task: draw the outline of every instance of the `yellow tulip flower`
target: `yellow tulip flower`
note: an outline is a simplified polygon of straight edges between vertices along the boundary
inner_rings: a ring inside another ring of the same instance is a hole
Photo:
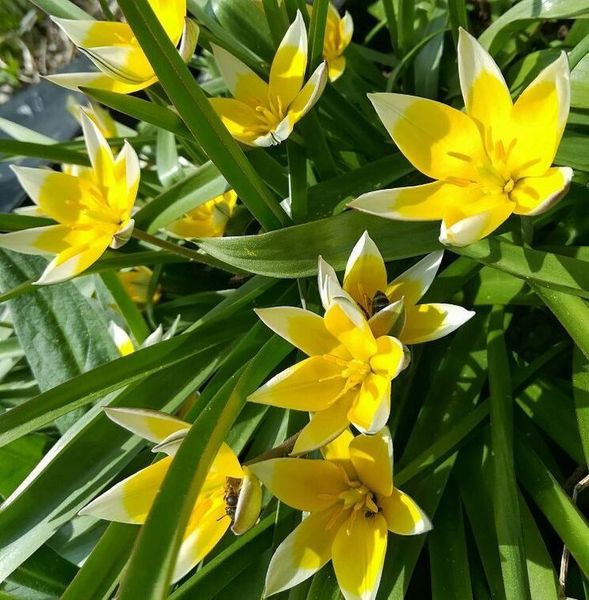
[[[13,167],[19,181],[41,213],[55,220],[58,224],[9,233],[0,236],[0,247],[30,254],[53,254],[57,255],[49,264],[36,284],[49,284],[64,281],[81,273],[98,260],[108,247],[119,248],[130,238],[134,223],[131,216],[139,184],[140,170],[137,154],[127,141],[115,159],[107,142],[93,121],[84,114],[82,120],[85,143],[92,167],[76,175],[44,169]]]
[[[319,262],[319,289],[323,305],[326,310],[335,298],[344,297],[355,303],[362,309],[375,336],[394,334],[403,344],[410,345],[435,340],[450,334],[476,314],[457,305],[437,303],[417,304],[431,285],[443,258],[443,252],[433,252],[389,283],[383,257],[366,231],[352,250],[346,266],[342,288],[332,267],[320,257]]]
[[[310,357],[277,375],[250,396],[250,401],[314,413],[309,424],[300,433],[293,450],[295,454],[305,453],[324,445],[339,435],[351,423],[362,432],[375,433],[386,424],[390,411],[391,382],[408,363],[404,345],[398,339],[386,335],[375,338],[360,308],[345,298],[336,298],[330,305],[323,318],[309,311],[293,307],[276,307],[257,310],[257,314],[268,327]]]
[[[288,138],[294,126],[314,105],[323,91],[327,78],[326,64],[322,63],[303,86],[307,62],[307,34],[302,15],[299,10],[295,20],[286,33],[276,53],[270,69],[269,84],[263,80],[248,67],[221,47],[213,45],[213,53],[223,79],[233,98],[212,98],[210,102],[233,137],[246,145],[265,147],[279,144]]]
[[[56,74],[46,78],[57,84],[72,89],[80,87],[98,88],[125,94],[132,93],[150,86],[158,80],[155,73],[129,25],[121,22],[86,20],[74,20],[51,17],[81,51],[89,57],[99,70],[98,72]],[[197,43],[198,31],[196,24],[186,18],[186,0],[148,0],[151,7],[159,19],[167,35],[174,45],[181,43],[179,52],[186,61],[192,56]]]
[[[331,560],[341,592],[346,600],[373,600],[377,594],[387,547],[388,531],[400,535],[412,535],[424,533],[431,529],[431,524],[426,515],[412,499],[393,485],[393,469],[392,442],[387,428],[373,436],[361,436],[354,438],[348,430],[322,450],[325,460],[290,458],[280,458],[253,464],[249,467],[279,500],[297,509],[309,513],[277,549],[271,560],[266,578],[265,597],[290,588],[307,579]]]
[[[531,216],[545,212],[567,192],[573,173],[569,167],[551,167],[565,127],[570,105],[570,82],[568,61],[565,53],[541,72],[514,103],[499,68],[487,52],[467,31],[461,30],[458,48],[459,75],[466,113],[432,100],[399,94],[373,93],[370,98],[380,118],[398,147],[417,169],[436,181],[423,185],[370,192],[349,203],[352,208],[391,219],[415,221],[442,220],[440,240],[444,245],[465,246],[489,235],[512,214]]]
[[[261,505],[261,490],[256,478],[253,482],[246,468],[242,468],[235,454],[227,444],[222,444],[205,480],[202,490],[196,501],[177,557],[173,578],[174,582],[179,580],[204,559],[220,540],[239,514],[241,533],[256,523]],[[118,483],[87,505],[80,513],[111,521],[134,524],[144,523],[173,458],[189,428],[189,424],[163,413],[142,409],[108,408],[104,411],[113,421],[140,436],[157,444],[152,451],[165,453],[167,456]],[[247,483],[247,496],[241,496],[240,489]],[[232,497],[230,502],[227,498],[230,488]],[[243,504],[242,498],[247,498],[247,506]]]
[[[117,277],[121,282],[133,302],[141,306],[145,305],[148,300],[148,292],[151,280],[153,275],[153,271],[147,267],[143,266],[138,266],[128,269],[122,270],[117,273]],[[161,287],[158,285],[153,294],[152,300],[155,305],[160,299],[162,294]]]
[[[180,219],[167,226],[166,229],[172,235],[185,239],[205,237],[220,237],[224,235],[226,226],[234,210],[237,200],[237,194],[232,190],[228,191],[215,197],[187,213]]]

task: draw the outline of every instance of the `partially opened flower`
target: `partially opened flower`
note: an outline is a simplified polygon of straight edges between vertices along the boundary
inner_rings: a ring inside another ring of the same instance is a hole
[[[412,535],[424,533],[431,529],[431,523],[416,503],[408,495],[393,486],[393,457],[390,433],[385,429],[374,436],[361,436],[354,438],[348,430],[322,450],[325,460],[279,458],[253,464],[250,468],[278,499],[295,508],[310,513],[280,545],[271,559],[266,579],[265,597],[290,588],[309,578],[331,559],[339,586],[346,600],[374,600],[378,591],[387,545],[388,531],[400,535]]]
[[[58,224],[9,233],[0,236],[0,247],[30,254],[56,254],[36,283],[45,284],[61,282],[81,273],[98,260],[108,247],[119,248],[130,238],[134,223],[131,215],[139,185],[140,173],[138,156],[127,141],[116,159],[102,134],[92,120],[84,114],[82,120],[85,143],[92,167],[76,174],[65,173],[44,169],[13,167],[19,181],[41,213],[55,220]]]
[[[122,284],[132,301],[140,306],[145,305],[148,301],[148,294],[150,291],[150,286],[153,275],[153,271],[147,267],[143,266],[139,266],[128,269],[122,270],[117,273],[118,278]],[[152,301],[155,305],[161,299],[161,287],[158,285],[153,293]]]
[[[121,356],[126,356],[136,351],[136,349],[142,349],[170,339],[175,335],[180,318],[179,315],[170,328],[165,332],[161,324],[143,340],[142,344],[136,345],[125,330],[112,320],[109,324],[109,333],[115,344]]]
[[[106,109],[91,100],[88,105],[84,107],[74,100],[72,95],[67,98],[67,108],[69,113],[81,124],[83,114],[89,117],[95,124],[106,139],[117,137],[123,137],[122,128],[115,120]]]
[[[323,305],[326,310],[335,297],[345,297],[357,303],[364,313],[375,336],[393,334],[403,343],[409,345],[435,340],[453,332],[476,314],[457,305],[441,303],[417,304],[431,285],[441,263],[443,252],[433,252],[389,283],[383,257],[366,231],[352,250],[346,266],[342,288],[332,267],[319,258],[319,289]]]
[[[224,81],[233,98],[212,98],[210,102],[233,137],[244,144],[265,147],[278,144],[287,139],[292,131],[294,126],[314,105],[324,89],[327,77],[326,63],[322,63],[314,72],[306,83],[304,83],[308,55],[306,26],[299,10],[295,20],[287,31],[276,53],[270,69],[269,84],[263,80],[248,67],[221,47],[212,45],[215,58]]]
[[[341,18],[335,6],[330,2],[329,5],[325,31],[323,50],[323,57],[328,65],[328,72],[329,80],[333,82],[339,78],[343,73],[346,67],[346,60],[344,56],[344,52],[349,45],[351,41],[353,33],[353,21],[351,15],[347,12]],[[312,6],[309,6],[309,12],[312,12]]]
[[[237,195],[232,189],[215,197],[194,209],[190,210],[180,219],[167,226],[166,229],[169,233],[175,236],[186,239],[205,237],[220,237],[224,235],[227,224],[233,213],[237,200]]]
[[[241,467],[237,458],[229,446],[223,443],[209,471],[201,491],[194,505],[183,539],[176,562],[173,578],[176,582],[195,567],[216,545],[239,514],[241,528],[245,530],[255,524],[261,504],[261,491],[256,479],[252,482],[248,473]],[[168,455],[120,482],[88,504],[80,513],[111,521],[135,524],[144,523],[173,458],[189,428],[189,424],[163,413],[142,409],[110,408],[104,410],[113,421],[145,439],[157,443],[153,450]],[[247,486],[247,505],[242,501],[241,488]]]
[[[374,93],[370,98],[379,116],[398,147],[419,171],[437,181],[423,185],[371,192],[363,195],[350,204],[353,208],[392,219],[405,220],[442,220],[440,241],[446,244],[465,246],[489,235],[512,214],[531,216],[545,212],[566,193],[573,174],[569,167],[552,167],[568,116],[570,101],[569,65],[565,53],[541,72],[514,103],[499,68],[484,48],[465,31],[461,29],[458,50],[460,83],[466,108],[466,113],[432,100],[398,94]]]
[[[323,318],[309,311],[293,307],[276,307],[257,310],[257,314],[267,326],[310,357],[278,374],[249,397],[250,401],[314,413],[309,424],[303,429],[294,446],[293,453],[300,454],[320,447],[337,437],[351,423],[361,431],[371,433],[379,431],[387,422],[390,412],[391,382],[407,364],[404,346],[398,339],[386,335],[375,338],[361,310],[352,302],[343,298],[332,301]]]
[[[48,79],[60,85],[73,89],[80,87],[98,88],[126,94],[144,89],[157,81],[155,73],[129,25],[122,22],[87,20],[75,20],[53,17],[53,19],[80,50],[89,57],[99,70],[95,72],[81,73],[66,73],[49,76]],[[196,24],[186,18],[186,0],[147,0],[174,46],[181,42],[179,52],[186,61],[192,56],[197,43],[198,31]]]

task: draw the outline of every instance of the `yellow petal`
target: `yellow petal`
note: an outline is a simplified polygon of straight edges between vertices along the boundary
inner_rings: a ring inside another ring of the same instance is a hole
[[[497,229],[512,213],[514,205],[501,196],[497,196],[497,204],[493,207],[466,217],[463,212],[457,209],[449,210],[445,214],[441,229],[440,238],[441,243],[460,247],[469,245],[485,237]]]
[[[366,363],[377,350],[376,342],[368,324],[360,309],[345,299],[335,299],[331,304],[324,317],[325,325],[328,331],[347,349],[351,356]]]
[[[85,143],[92,166],[95,172],[96,181],[105,186],[111,186],[115,183],[114,160],[112,152],[108,143],[94,122],[86,114],[82,109],[81,116],[81,123],[83,131]]]
[[[314,413],[309,424],[304,427],[300,433],[297,439],[292,452],[293,455],[304,454],[320,448],[329,443],[341,434],[349,425],[348,414],[355,392],[351,391],[337,401],[330,407],[322,411]]]
[[[475,312],[456,305],[438,303],[436,304],[422,304],[406,311],[406,319],[404,327],[399,337],[404,344],[409,345],[436,340],[451,333],[474,316]]]
[[[324,458],[342,467],[345,471],[351,480],[359,479],[350,458],[350,453],[349,446],[354,437],[350,429],[345,429],[339,436],[321,448],[321,452]]]
[[[331,549],[340,521],[332,508],[321,512],[314,513],[305,518],[287,538],[280,544],[272,558],[267,572],[264,597],[289,589],[307,579],[328,562],[331,557]]]
[[[384,377],[371,373],[365,379],[348,414],[349,421],[358,429],[364,433],[375,433],[384,427],[388,420],[390,412],[390,403],[391,385],[390,380]]]
[[[399,535],[413,535],[422,533],[431,530],[432,526],[430,521],[417,504],[406,494],[394,487],[392,494],[387,497],[379,497],[378,501],[382,509],[389,530]]]
[[[394,379],[404,367],[405,352],[402,343],[396,338],[389,336],[381,336],[376,340],[377,344],[377,351],[374,356],[370,359],[370,365],[373,372],[389,380]]]
[[[534,176],[542,176],[552,164],[561,139],[568,116],[570,105],[570,77],[568,61],[566,53],[562,52],[561,57],[544,69],[524,91],[514,104],[512,116],[512,126],[513,146],[509,154],[508,163],[512,175],[515,179]]]
[[[27,254],[39,255],[48,254],[55,254],[60,252],[67,248],[67,244],[66,237],[71,229],[62,225],[53,225],[44,227],[34,228],[4,234],[0,236],[0,247]]]
[[[242,535],[255,525],[258,520],[262,506],[262,490],[261,483],[248,467],[243,467],[244,477],[239,492],[234,521],[230,528],[235,535]]]
[[[460,27],[458,47],[458,62],[461,87],[467,113],[477,124],[489,153],[494,153],[494,145],[509,134],[510,123],[513,103],[507,86],[499,68],[489,54],[474,37]]]
[[[177,558],[172,579],[173,583],[181,579],[206,557],[217,544],[230,526],[230,519],[225,513],[225,503],[223,499],[223,490],[221,489],[216,493],[205,498],[199,497],[192,512]]]
[[[99,496],[79,512],[83,515],[88,515],[107,520],[128,523],[140,523],[144,522],[173,458],[166,457],[118,483],[106,492]]]
[[[130,84],[140,84],[153,78],[155,75],[152,67],[140,46],[135,42],[131,46],[117,46],[95,47],[81,50],[94,63],[99,70],[108,75]]]
[[[248,397],[249,401],[281,407],[314,412],[324,410],[339,398],[344,390],[345,380],[341,375],[342,367],[335,362],[328,360],[322,356],[313,356],[287,369],[273,378]]]
[[[344,276],[343,289],[350,294],[355,301],[370,312],[373,299],[377,291],[384,292],[387,284],[387,275],[384,261],[376,245],[366,231],[364,233],[354,247],[347,262]]]
[[[398,300],[403,298],[407,309],[411,306],[416,304],[429,288],[437,273],[443,257],[443,251],[437,251],[428,255],[396,278],[390,283],[386,290],[387,297],[392,301]]]
[[[125,330],[112,321],[111,321],[108,328],[109,334],[113,340],[121,356],[126,356],[132,354],[135,350],[133,342]]]
[[[269,89],[271,101],[274,106],[285,111],[301,90],[303,83],[307,62],[307,33],[302,14],[298,11],[294,22],[289,27],[277,51],[271,66]]]
[[[243,470],[235,453],[229,445],[223,442],[220,447],[218,452],[211,466],[207,477],[211,478],[219,476],[223,478],[223,479],[229,477],[239,479],[243,478]]]
[[[318,262],[318,287],[321,300],[324,310],[328,309],[335,298],[346,298],[350,303],[354,303],[353,299],[348,293],[344,291],[339,282],[337,275],[332,267],[319,255]]]
[[[235,139],[247,145],[255,145],[268,133],[254,108],[245,103],[235,99],[229,98],[211,98],[210,101],[212,106],[219,116],[224,125]],[[272,145],[271,137],[266,145]]]
[[[339,56],[328,61],[328,76],[330,81],[334,82],[342,76],[345,70],[346,66],[346,60],[344,56]]]
[[[48,285],[65,281],[83,272],[100,258],[107,248],[113,237],[97,237],[95,241],[85,246],[69,248],[63,251],[54,258],[49,264],[41,276],[35,283],[37,285]]]
[[[186,0],[148,0],[151,6],[163,27],[166,33],[174,45],[177,45],[183,30],[184,21],[187,11],[187,4]]]
[[[438,181],[422,185],[370,192],[362,195],[347,205],[353,208],[371,214],[395,220],[418,221],[428,221],[442,219],[449,207],[466,205],[471,202],[473,198],[479,198],[481,193],[477,186],[463,186]]]
[[[393,490],[393,451],[392,440],[389,431],[386,427],[373,436],[358,436],[351,441],[349,446],[350,458],[355,469],[362,482],[372,491],[389,497]]]
[[[369,320],[369,325],[373,333],[376,338],[383,336],[392,335],[390,331],[401,331],[405,318],[404,301],[401,299],[393,302],[384,308],[375,313]]]
[[[321,63],[317,68],[298,94],[290,106],[287,115],[283,120],[276,128],[274,134],[276,140],[280,142],[286,140],[297,122],[303,118],[318,100],[324,90],[327,80],[327,67],[325,63]]]
[[[130,27],[127,23],[107,21],[63,19],[51,16],[51,18],[66,34],[76,46],[89,48],[93,47],[116,46],[132,45],[134,35]]]
[[[270,329],[309,356],[328,354],[340,343],[326,329],[323,318],[309,311],[295,307],[273,307],[264,309],[255,309],[256,314]]]
[[[229,91],[235,99],[239,100],[252,107],[261,106],[266,106],[268,102],[268,93],[269,89],[268,84],[264,81],[247,66],[223,48],[211,43],[211,45],[216,62],[222,77]]]
[[[157,411],[146,409],[120,408],[114,408],[108,407],[103,410],[109,418],[114,422],[135,434],[152,442],[160,443],[174,433],[184,430],[188,430],[190,426],[189,424],[168,414]]]
[[[344,471],[334,463],[324,460],[292,458],[279,458],[251,464],[249,468],[279,500],[298,510],[313,512],[325,510],[338,502],[338,495],[348,489],[349,485]]]
[[[135,202],[140,180],[140,170],[139,159],[136,152],[126,139],[123,148],[116,158],[114,165],[115,179],[116,185],[109,191],[108,200],[109,204],[119,212],[121,216],[121,220],[125,220],[131,217],[133,207]]]
[[[155,75],[152,79],[141,82],[131,83],[117,79],[100,72],[90,72],[86,73],[66,73],[47,76],[44,78],[63,87],[76,91],[84,87],[104,90],[122,94],[130,94],[148,87],[157,81]]]
[[[382,573],[387,544],[387,532],[386,521],[382,515],[377,514],[367,517],[361,511],[351,518],[340,527],[333,544],[333,564],[337,580],[345,600],[374,600],[377,593]]]
[[[515,214],[521,214],[529,216],[537,215],[547,211],[567,193],[574,172],[568,167],[554,167],[549,169],[544,175],[537,177],[528,177],[518,180],[510,196],[511,200],[516,203]]]
[[[368,95],[382,122],[401,151],[418,170],[434,179],[457,178],[467,181],[478,181],[478,166],[487,162],[480,134],[476,124],[469,116],[455,109],[436,101],[399,94],[377,93]]]

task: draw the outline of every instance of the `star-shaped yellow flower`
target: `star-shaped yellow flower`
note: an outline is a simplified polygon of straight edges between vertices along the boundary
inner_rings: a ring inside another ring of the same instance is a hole
[[[370,98],[380,118],[398,147],[418,170],[437,181],[423,185],[371,192],[363,195],[349,205],[354,208],[387,218],[401,220],[442,220],[440,242],[456,246],[466,246],[489,235],[512,214],[531,216],[545,212],[566,193],[573,174],[569,167],[552,167],[568,116],[570,101],[569,65],[565,53],[540,73],[514,103],[499,69],[487,51],[465,31],[461,29],[458,50],[459,75],[466,113],[432,100],[398,94],[374,93]]]
[[[139,185],[140,171],[138,156],[127,141],[116,159],[99,129],[87,115],[83,114],[82,121],[85,143],[92,167],[70,173],[22,167],[12,167],[21,184],[38,208],[38,212],[55,220],[58,224],[10,233],[0,236],[0,247],[30,254],[56,254],[36,284],[47,284],[61,282],[81,273],[98,260],[108,247],[118,248],[130,238],[134,223],[131,215]]]
[[[325,62],[319,66],[303,86],[308,55],[307,32],[302,16],[299,10],[295,20],[287,31],[275,55],[270,71],[269,84],[263,80],[248,67],[221,47],[213,45],[214,56],[224,81],[233,98],[212,98],[210,102],[233,137],[244,144],[264,147],[279,144],[288,138],[294,126],[312,107],[321,95],[327,79],[327,70]]]
[[[227,224],[234,211],[237,200],[237,195],[232,189],[215,197],[187,213],[181,218],[166,227],[166,230],[173,235],[185,239],[205,237],[219,237],[224,235]]]
[[[257,314],[267,326],[310,357],[277,375],[250,396],[250,401],[314,413],[309,424],[301,431],[292,453],[301,454],[320,447],[337,437],[351,423],[362,432],[375,433],[386,424],[390,411],[391,382],[408,363],[404,346],[398,339],[386,335],[375,337],[360,309],[354,303],[339,297],[331,303],[323,318],[312,312],[294,307],[278,307],[256,310]]]
[[[66,73],[49,76],[48,79],[62,86],[72,89],[83,87],[97,88],[127,94],[146,88],[157,81],[155,73],[128,24],[122,22],[64,19],[53,17],[55,21],[76,46],[91,59],[100,71],[85,73]],[[186,19],[186,0],[147,0],[173,44],[177,45],[181,42],[179,52],[186,61],[191,57],[196,46],[199,28],[191,21]]]
[[[260,484],[256,478],[251,478],[246,467],[242,468],[236,456],[228,445],[223,443],[210,469],[200,494],[195,502],[176,562],[173,578],[174,582],[182,578],[200,562],[215,547],[230,526],[238,535],[253,526],[258,518],[262,500]],[[80,513],[111,521],[135,524],[144,523],[173,458],[190,426],[189,424],[166,414],[144,409],[110,408],[104,410],[112,420],[132,432],[157,444],[152,451],[165,453],[167,456],[120,482],[88,504]],[[244,486],[248,488],[247,493],[243,494]]]
[[[328,65],[328,72],[329,80],[333,82],[339,78],[345,70],[346,66],[346,60],[344,53],[351,41],[353,34],[353,21],[351,16],[347,11],[342,18],[333,4],[329,3],[328,15],[326,24],[323,51],[323,57]],[[310,13],[313,6],[309,6]]]
[[[386,552],[388,531],[401,535],[421,534],[431,529],[430,521],[412,499],[393,485],[393,460],[390,433],[385,429],[374,436],[361,436],[354,438],[348,430],[322,450],[325,460],[280,458],[252,464],[250,468],[278,499],[296,509],[310,513],[280,545],[271,559],[266,579],[265,597],[290,588],[309,578],[331,559],[339,586],[346,600],[373,600],[377,593]]]
[[[323,305],[327,310],[334,298],[344,297],[356,303],[362,309],[375,336],[394,334],[403,344],[410,345],[434,340],[450,334],[476,314],[457,305],[438,303],[417,304],[431,285],[443,258],[443,252],[433,252],[389,283],[383,257],[366,231],[352,250],[346,266],[342,288],[332,267],[321,258],[319,259],[318,282]]]

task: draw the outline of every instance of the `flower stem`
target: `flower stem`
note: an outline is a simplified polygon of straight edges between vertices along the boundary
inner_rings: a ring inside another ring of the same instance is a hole
[[[287,439],[281,444],[257,456],[245,463],[246,466],[256,463],[275,458],[280,458],[289,455],[293,448],[301,432],[299,431]]]

